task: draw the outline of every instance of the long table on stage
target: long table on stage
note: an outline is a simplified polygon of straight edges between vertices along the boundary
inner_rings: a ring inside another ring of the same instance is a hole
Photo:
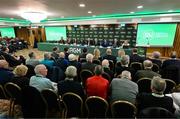
[[[100,50],[102,56],[103,55],[106,53],[106,49],[109,47],[93,46],[88,46],[76,45],[62,44],[56,43],[52,43],[40,42],[42,43],[38,43],[38,50],[43,51],[47,51],[52,52],[52,50],[55,46],[59,48],[60,51],[64,51],[64,48],[67,47],[69,48],[69,53],[72,53],[77,55],[81,54],[84,47],[86,47],[87,48],[89,53],[93,53],[93,52],[96,47]],[[138,49],[138,53],[141,55],[145,56],[146,53],[145,48],[139,47]],[[122,48],[116,47],[118,48],[115,48],[111,47],[112,51],[112,54],[116,56],[117,56],[118,50]],[[129,49],[124,49],[126,54],[129,55],[131,54],[132,48],[127,48]]]

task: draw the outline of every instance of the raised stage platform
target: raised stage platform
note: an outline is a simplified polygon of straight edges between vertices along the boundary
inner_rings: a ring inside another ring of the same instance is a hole
[[[42,42],[44,43],[38,43],[38,50],[43,51],[48,51],[52,52],[53,47],[55,47],[55,46],[59,48],[60,51],[64,51],[64,48],[67,47],[69,48],[69,53],[72,53],[77,55],[81,54],[84,47],[86,47],[88,50],[88,52],[93,53],[93,52],[96,47],[100,50],[102,56],[103,55],[104,55],[106,51],[106,49],[109,47],[94,46],[90,46],[74,45],[65,44],[53,43],[48,43]],[[145,48],[140,48],[142,47],[138,48],[138,53],[141,55],[145,56],[146,52]],[[116,48],[110,47],[112,50],[112,54],[116,56],[117,56],[117,53],[119,49],[122,49],[118,47]],[[132,48],[127,48],[129,49],[124,49],[127,55],[130,55],[132,50]]]

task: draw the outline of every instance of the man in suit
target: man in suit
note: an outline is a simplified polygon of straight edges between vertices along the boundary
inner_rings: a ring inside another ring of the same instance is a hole
[[[89,52],[86,56],[86,60],[87,62],[82,63],[81,67],[81,71],[86,69],[87,70],[94,71],[94,69],[96,65],[97,64],[94,64],[92,63],[93,59],[93,55],[90,53]]]
[[[131,73],[128,71],[123,71],[121,75],[121,78],[114,78],[111,83],[110,86],[110,96],[111,102],[117,101],[118,100],[122,100],[132,102],[130,103],[135,104],[136,96],[138,93],[138,85],[135,83],[131,81]]]
[[[156,51],[155,50],[152,54],[152,58],[150,59],[151,61],[159,66],[159,68],[161,68],[162,62],[160,58],[160,54],[161,56],[160,52]]]
[[[152,93],[142,93],[138,95],[137,94],[136,102],[138,111],[140,111],[146,108],[151,107],[161,107],[166,109],[173,113],[174,113],[175,109],[173,105],[173,99],[170,97],[168,97],[163,94],[166,88],[166,84],[165,80],[160,78],[161,77],[154,77],[151,81],[151,87]]]
[[[146,60],[143,62],[144,70],[140,70],[136,72],[134,79],[135,82],[139,80],[141,78],[145,77],[150,78],[154,78],[152,77],[157,76],[161,77],[161,75],[153,71],[152,70],[153,65],[151,61],[150,60]]]
[[[109,47],[106,51],[106,55],[102,57],[104,58],[102,59],[112,60],[115,65],[116,61],[116,57],[112,55],[112,51]]]
[[[130,63],[134,62],[138,62],[142,63],[145,59],[145,58],[138,55],[138,51],[137,48],[133,48],[132,53],[132,55],[130,55]]]
[[[109,43],[105,38],[102,42],[102,46],[104,47],[108,47],[109,45]]]

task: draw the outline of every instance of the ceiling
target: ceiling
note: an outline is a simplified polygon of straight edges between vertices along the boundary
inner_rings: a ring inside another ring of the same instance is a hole
[[[111,15],[115,14],[133,16],[137,13],[153,13],[157,12],[162,13],[168,13],[168,10],[173,10],[172,13],[176,12],[176,13],[180,14],[180,1],[178,0],[0,0],[0,15],[1,21],[6,20],[11,20],[22,19],[20,16],[21,13],[26,12],[32,11],[33,12],[42,12],[48,15],[46,22],[49,21],[55,21],[66,20],[69,18],[75,18],[88,17],[88,18],[92,17],[92,15],[96,15],[96,17],[101,16],[103,17],[107,15]],[[83,3],[86,5],[84,8],[80,8],[78,4]],[[141,10],[136,7],[140,5],[144,6]],[[93,12],[89,15],[88,11],[92,11]],[[131,13],[132,11],[136,13],[132,14]],[[10,18],[8,19],[3,19],[5,18]]]

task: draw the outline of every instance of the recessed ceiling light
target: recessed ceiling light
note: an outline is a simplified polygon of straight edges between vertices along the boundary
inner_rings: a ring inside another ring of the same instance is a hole
[[[64,18],[64,16],[61,16],[61,18]]]
[[[85,4],[79,4],[79,7],[85,7]]]
[[[92,17],[96,17],[96,15],[92,15]]]
[[[88,11],[89,14],[93,13],[91,12],[93,11]]]
[[[130,12],[132,14],[135,12]]]
[[[173,12],[173,10],[168,10],[168,12]]]
[[[136,7],[139,9],[143,8],[143,6],[141,5]]]

